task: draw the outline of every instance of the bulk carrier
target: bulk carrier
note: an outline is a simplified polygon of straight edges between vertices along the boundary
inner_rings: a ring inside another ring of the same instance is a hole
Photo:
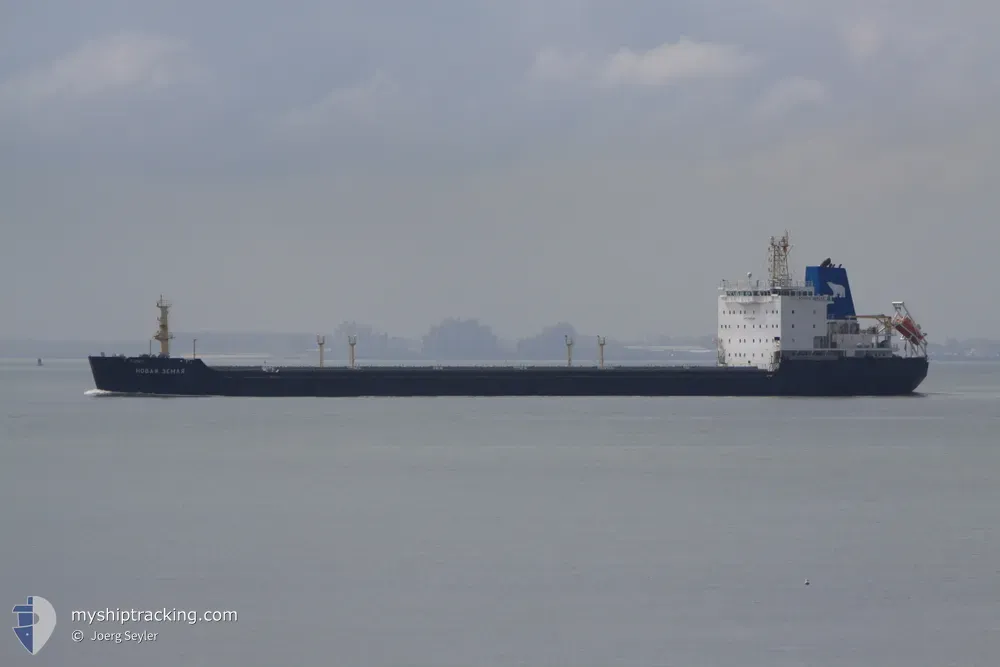
[[[598,338],[602,359],[598,366],[573,366],[570,354],[566,366],[359,366],[354,363],[355,338],[350,338],[351,360],[348,366],[324,366],[322,352],[325,339],[319,336],[320,362],[318,366],[260,366],[208,365],[198,357],[184,358],[170,355],[169,303],[160,298],[159,328],[153,339],[160,343],[160,353],[135,356],[90,356],[89,361],[98,391],[135,395],[291,397],[534,396],[887,396],[912,394],[926,377],[929,365],[926,337],[902,301],[894,302],[892,315],[857,315],[846,270],[829,259],[805,269],[805,281],[793,281],[788,270],[789,242],[787,234],[770,240],[767,280],[724,281],[718,291],[717,365],[604,366],[603,357],[604,338]]]

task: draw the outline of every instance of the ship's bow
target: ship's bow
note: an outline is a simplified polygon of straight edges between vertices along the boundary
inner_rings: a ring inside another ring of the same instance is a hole
[[[96,388],[102,391],[124,394],[182,395],[203,395],[212,393],[215,374],[199,359],[188,359],[146,355],[137,357],[113,356],[88,357]]]
[[[132,374],[128,373],[129,365],[126,358],[121,356],[92,356],[88,358],[96,388],[102,391],[118,393],[134,393],[138,391],[138,385],[137,378]]]

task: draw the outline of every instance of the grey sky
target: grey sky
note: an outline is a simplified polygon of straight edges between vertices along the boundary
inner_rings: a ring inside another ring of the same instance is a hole
[[[712,333],[718,280],[763,272],[767,237],[790,229],[795,271],[829,256],[849,268],[858,309],[883,312],[904,298],[932,337],[1000,336],[1000,316],[988,289],[1000,232],[997,224],[1000,88],[995,72],[1000,5],[986,1],[645,0],[460,0],[272,3],[248,0],[156,3],[92,0],[77,2],[9,2],[0,9],[0,337],[145,338],[153,332],[155,300],[161,292],[174,299],[176,328],[331,332],[344,319],[363,321],[400,335],[418,335],[445,316],[479,317],[504,336],[529,335],[559,319],[606,336]]]

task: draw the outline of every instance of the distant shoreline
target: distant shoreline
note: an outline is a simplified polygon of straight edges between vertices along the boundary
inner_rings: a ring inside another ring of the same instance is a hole
[[[384,365],[388,364],[409,365],[439,365],[444,366],[467,365],[500,366],[542,365],[557,365],[566,364],[565,360],[553,359],[491,360],[378,359],[370,358],[359,358],[356,362],[360,365]],[[279,365],[316,365],[317,361],[313,358],[260,354],[246,354],[202,355],[197,357],[212,365],[224,365],[224,361],[259,361]],[[681,365],[688,364],[703,364],[707,362],[703,356],[698,359],[686,359],[666,358],[643,360],[624,360],[606,359],[605,364],[611,366],[623,366],[657,364]],[[1000,358],[994,357],[970,358],[932,357],[931,362],[935,364],[1000,364]],[[0,357],[0,365],[37,367],[38,357]],[[87,356],[72,356],[70,357],[41,357],[43,364],[87,364]],[[325,360],[327,366],[345,366],[348,362],[343,359],[329,359]],[[574,360],[573,366],[595,366],[596,362],[589,359]],[[190,358],[190,354],[173,356]]]

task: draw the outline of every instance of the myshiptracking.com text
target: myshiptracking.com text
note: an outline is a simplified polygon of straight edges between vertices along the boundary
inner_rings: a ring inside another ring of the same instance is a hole
[[[123,625],[130,623],[185,623],[192,625],[199,623],[225,623],[238,621],[238,612],[230,610],[185,610],[173,608],[168,609],[146,610],[110,608],[91,610],[75,610],[70,613],[73,623],[86,623],[90,625],[97,623],[116,623]]]

